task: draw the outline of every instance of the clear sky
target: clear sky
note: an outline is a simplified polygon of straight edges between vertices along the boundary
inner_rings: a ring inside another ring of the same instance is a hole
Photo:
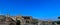
[[[15,14],[26,15],[33,16],[35,18],[43,20],[57,20],[57,17],[60,16],[60,0],[0,0],[0,15],[1,13],[5,14],[10,13],[10,15],[17,15]]]

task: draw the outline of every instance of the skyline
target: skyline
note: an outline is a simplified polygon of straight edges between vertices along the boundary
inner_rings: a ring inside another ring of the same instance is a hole
[[[19,14],[22,15],[26,15],[33,16],[35,18],[45,20],[58,20],[57,17],[60,16],[60,0],[0,0],[0,14],[3,13],[1,14],[5,14],[9,13],[11,15],[15,15]]]

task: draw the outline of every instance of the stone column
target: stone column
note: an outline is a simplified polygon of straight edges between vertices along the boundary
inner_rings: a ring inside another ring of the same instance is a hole
[[[22,17],[21,21],[21,25],[24,25],[24,19]]]

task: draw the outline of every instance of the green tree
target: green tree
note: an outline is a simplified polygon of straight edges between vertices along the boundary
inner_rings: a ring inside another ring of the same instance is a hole
[[[58,24],[60,24],[60,21],[53,21],[56,22]]]
[[[60,19],[60,16],[57,18]]]

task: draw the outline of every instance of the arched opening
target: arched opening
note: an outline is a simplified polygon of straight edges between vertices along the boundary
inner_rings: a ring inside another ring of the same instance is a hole
[[[21,25],[20,22],[21,24],[20,20],[17,20],[17,21],[16,25]]]

